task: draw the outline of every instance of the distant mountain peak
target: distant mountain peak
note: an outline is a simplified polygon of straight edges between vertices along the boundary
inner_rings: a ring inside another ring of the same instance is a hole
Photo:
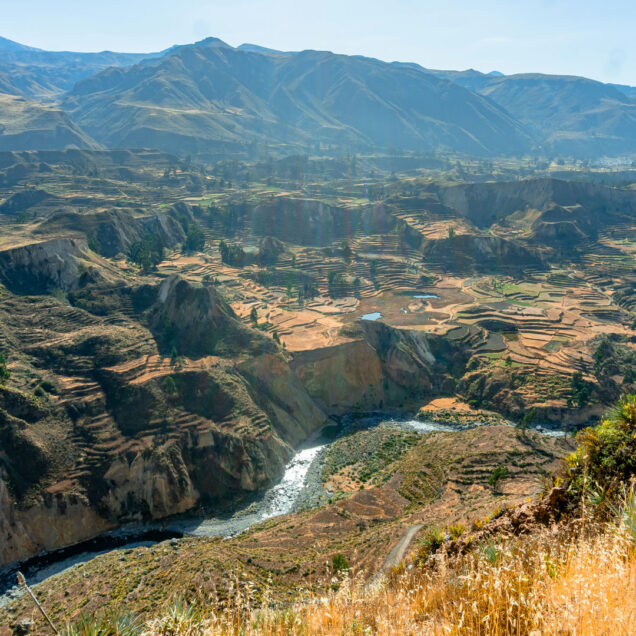
[[[487,75],[492,76],[499,77],[503,77],[504,75],[504,74],[496,70],[494,70],[487,73]]]
[[[219,48],[235,48],[218,38],[210,36],[202,40],[195,42],[192,46],[200,47]]]
[[[36,48],[25,45],[8,39],[0,36],[0,50],[5,51],[41,51],[41,49]]]

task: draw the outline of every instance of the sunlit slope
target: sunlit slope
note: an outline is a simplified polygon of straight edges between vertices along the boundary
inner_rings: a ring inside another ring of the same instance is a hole
[[[58,108],[46,106],[20,98],[0,93],[0,151],[9,150],[56,150],[68,148],[99,148],[98,144],[89,136],[83,132],[69,119],[68,115]]]
[[[527,149],[529,140],[521,126],[497,105],[451,82],[410,68],[398,67],[372,59],[337,55],[328,52],[306,51],[296,54],[264,53],[235,49],[213,39],[180,48],[162,59],[127,68],[110,69],[77,84],[63,105],[79,125],[108,146],[153,146],[172,151],[201,152],[231,148],[250,142],[264,142],[307,150],[318,143],[367,149],[396,147],[421,150],[445,149],[479,154],[516,153]]]
[[[607,84],[582,77],[550,75],[531,73],[506,76],[488,75],[470,70],[461,72],[451,71],[430,71],[438,76],[446,78],[490,99],[502,107],[526,127],[537,143],[547,150],[561,154],[586,155],[632,153],[636,140],[636,105],[633,100],[633,88]]]

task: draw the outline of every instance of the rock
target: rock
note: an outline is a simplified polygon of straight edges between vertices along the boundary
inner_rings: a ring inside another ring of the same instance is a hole
[[[34,626],[34,621],[31,619],[21,619],[16,625],[13,631],[16,636],[22,636],[28,634],[35,633],[33,632]]]
[[[558,509],[560,509],[566,500],[565,491],[562,487],[553,487],[545,501],[548,506]]]
[[[57,289],[67,291],[75,289],[81,285],[103,279],[104,272],[113,269],[105,263],[92,262],[88,252],[88,246],[84,240],[63,238],[42,241],[0,250],[0,282],[16,294],[42,294]]]

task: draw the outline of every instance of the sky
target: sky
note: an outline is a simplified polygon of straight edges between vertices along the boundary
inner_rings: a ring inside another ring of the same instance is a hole
[[[152,52],[214,36],[234,46],[247,42],[282,50],[316,49],[369,56],[388,61],[416,62],[428,68],[494,70],[505,73],[534,72],[580,75],[607,82],[636,85],[636,0],[319,0],[98,0],[0,0],[0,36],[48,50]]]

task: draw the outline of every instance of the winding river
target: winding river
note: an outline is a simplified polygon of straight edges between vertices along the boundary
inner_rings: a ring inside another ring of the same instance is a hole
[[[267,519],[292,512],[305,503],[309,505],[318,501],[322,486],[320,476],[323,456],[330,443],[322,439],[317,439],[299,450],[287,464],[281,481],[264,492],[257,500],[242,506],[229,515],[206,518],[191,518],[173,519],[161,524],[124,528],[66,548],[36,556],[19,565],[29,584],[35,584],[104,553],[114,550],[125,550],[185,536],[232,537]],[[386,421],[424,434],[437,431],[455,432],[459,429],[434,423],[410,419],[393,419],[377,415],[363,417],[354,417],[348,421],[359,423],[361,419],[370,427]],[[16,583],[17,567],[0,572],[0,608],[23,593]],[[340,434],[348,429],[347,417]],[[555,434],[555,432],[540,430],[543,434]]]

